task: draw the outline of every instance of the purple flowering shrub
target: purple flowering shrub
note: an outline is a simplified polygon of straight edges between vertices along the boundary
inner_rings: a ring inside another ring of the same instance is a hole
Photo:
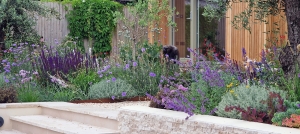
[[[49,49],[47,53],[45,50],[41,50],[39,57],[35,60],[34,64],[33,62],[35,68],[36,67],[40,75],[41,75],[42,81],[46,82],[54,78],[51,78],[51,76],[55,76],[61,78],[59,79],[63,80],[67,81],[68,80],[66,75],[69,74],[73,73],[81,69],[86,69],[87,73],[89,68],[96,68],[96,58],[94,57],[90,58],[87,54],[83,54],[79,51],[75,50],[70,52],[68,52],[63,55],[61,55],[57,52],[53,53],[51,48]]]
[[[169,79],[164,79],[169,82],[167,83],[169,84],[163,85],[162,83],[159,85],[160,89],[156,96],[153,96],[147,93],[146,92],[147,97],[151,99],[150,107],[158,108],[167,109],[184,112],[188,114],[187,118],[193,115],[196,108],[194,104],[190,102],[188,98],[186,97],[188,93],[188,88],[183,86],[181,83],[180,85],[173,82],[169,81]]]
[[[118,78],[124,80],[130,84],[132,85],[132,86],[136,91],[139,97],[140,96],[145,96],[145,93],[150,93],[148,94],[155,95],[159,90],[158,84],[159,86],[161,76],[167,74],[174,72],[174,70],[179,68],[173,68],[171,69],[166,67],[166,64],[159,62],[161,61],[154,58],[159,58],[159,51],[158,46],[152,47],[148,47],[144,48],[144,47],[138,50],[139,52],[135,61],[128,59],[127,58],[124,62],[125,59],[122,58],[122,53],[118,60],[114,61],[109,61],[111,62],[102,66],[98,73],[100,77],[113,77]],[[157,48],[157,50],[153,50],[149,48]],[[156,57],[152,57],[155,53]],[[126,54],[132,54],[128,52],[127,52]]]
[[[285,75],[283,70],[279,63],[279,58],[280,49],[278,49],[274,46],[272,49],[262,50],[261,55],[260,53],[261,59],[261,61],[256,61],[248,58],[246,54],[246,51],[243,47],[242,52],[244,61],[243,65],[238,68],[243,68],[247,69],[242,73],[235,68],[235,71],[231,71],[234,72],[232,73],[238,75],[242,79],[244,83],[249,83],[250,85],[257,84],[268,86],[278,87],[282,90],[283,90],[287,91],[289,95],[290,93],[290,98],[287,98],[293,101],[299,100],[300,96],[300,91],[296,90],[300,87],[300,79],[299,75],[300,73],[300,69],[298,64],[295,64],[296,71],[294,77],[290,78]]]

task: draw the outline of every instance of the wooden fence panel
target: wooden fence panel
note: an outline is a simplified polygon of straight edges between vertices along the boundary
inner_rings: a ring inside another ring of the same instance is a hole
[[[279,34],[282,35],[287,31],[287,26],[285,18],[281,18],[280,16],[270,16],[268,19],[269,23],[268,24],[262,23],[256,20],[255,21],[253,17],[250,18],[251,35],[248,30],[242,29],[236,29],[232,27],[231,20],[233,20],[233,17],[238,14],[242,12],[247,7],[247,3],[233,3],[232,7],[226,14],[227,19],[226,20],[226,28],[225,37],[226,35],[225,44],[225,48],[226,52],[230,55],[230,58],[238,61],[242,61],[242,48],[245,48],[247,52],[247,56],[251,59],[258,61],[261,59],[260,54],[263,48],[264,50],[266,45],[268,44],[267,39],[276,35],[273,33],[266,34],[269,33],[267,32],[275,28],[279,28]],[[278,25],[274,26],[274,22],[278,22]],[[280,14],[283,15],[285,14]]]
[[[67,29],[68,24],[67,20],[64,16],[68,13],[67,12],[62,4],[55,2],[43,2],[44,5],[48,7],[53,8],[61,14],[60,19],[56,19],[55,17],[47,18],[41,16],[37,16],[37,24],[35,28],[37,31],[39,35],[44,37],[44,39],[48,45],[56,45],[56,41],[59,43],[63,42],[62,41],[69,32],[68,27]]]

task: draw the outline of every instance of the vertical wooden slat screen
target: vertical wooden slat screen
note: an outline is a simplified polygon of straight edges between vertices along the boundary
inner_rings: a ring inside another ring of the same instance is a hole
[[[225,43],[225,48],[226,52],[230,55],[230,58],[238,61],[242,61],[242,48],[245,48],[247,52],[247,56],[251,59],[258,61],[261,59],[260,56],[262,49],[265,49],[265,45],[268,44],[267,39],[271,37],[272,37],[276,36],[272,33],[267,34],[267,31],[269,31],[275,28],[280,28],[279,31],[280,35],[284,35],[284,34],[287,30],[287,26],[285,18],[281,18],[280,16],[272,16],[268,17],[269,24],[262,23],[256,20],[255,21],[253,17],[250,19],[251,35],[247,30],[243,29],[237,29],[233,28],[231,22],[233,19],[234,15],[236,15],[240,13],[247,7],[247,3],[234,3],[232,4],[232,8],[227,11],[226,16],[226,27],[225,38],[226,36]],[[278,26],[274,26],[274,22],[278,22]],[[284,13],[280,14],[284,16]]]

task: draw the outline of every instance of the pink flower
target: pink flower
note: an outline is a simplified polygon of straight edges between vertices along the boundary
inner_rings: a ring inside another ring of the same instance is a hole
[[[185,91],[186,91],[189,89],[181,85],[180,86],[179,84],[178,89]]]

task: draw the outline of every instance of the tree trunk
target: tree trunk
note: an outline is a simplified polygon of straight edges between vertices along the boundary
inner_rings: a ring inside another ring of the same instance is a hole
[[[285,12],[287,20],[288,32],[288,39],[290,43],[290,47],[289,44],[283,48],[279,56],[279,60],[281,64],[283,70],[286,76],[290,78],[294,76],[295,74],[295,65],[297,60],[299,64],[299,62],[300,60],[297,48],[297,45],[300,44],[300,0],[284,0],[285,6]]]

